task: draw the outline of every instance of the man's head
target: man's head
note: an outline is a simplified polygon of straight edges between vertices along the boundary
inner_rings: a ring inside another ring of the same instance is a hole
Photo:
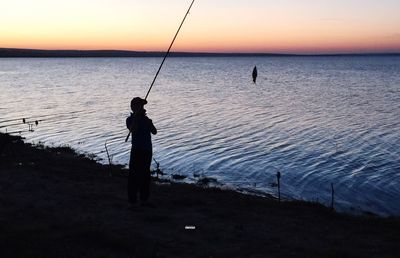
[[[131,100],[131,108],[134,113],[143,109],[144,105],[148,104],[146,100],[139,97],[136,97]]]

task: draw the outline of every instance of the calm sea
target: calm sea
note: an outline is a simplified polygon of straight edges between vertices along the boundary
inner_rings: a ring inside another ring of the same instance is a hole
[[[400,56],[361,56],[357,57],[237,57],[215,58],[172,58],[168,59],[148,99],[147,112],[160,132],[153,139],[155,158],[166,173],[188,175],[187,181],[194,181],[198,175],[212,177],[228,187],[275,194],[277,190],[272,184],[276,181],[276,171],[281,170],[283,197],[309,200],[329,204],[330,200],[331,183],[334,184],[337,207],[342,210],[369,211],[383,215],[400,215]],[[0,121],[25,117],[29,121],[39,120],[39,126],[32,125],[33,132],[27,132],[28,126],[19,120],[0,123],[0,131],[20,131],[31,142],[42,142],[48,145],[68,145],[82,152],[95,154],[106,161],[105,146],[106,141],[114,163],[127,164],[131,144],[123,142],[126,135],[125,119],[129,114],[130,99],[135,96],[144,97],[160,63],[161,58],[25,59],[0,59]],[[251,73],[256,64],[259,74],[257,85],[252,83]]]

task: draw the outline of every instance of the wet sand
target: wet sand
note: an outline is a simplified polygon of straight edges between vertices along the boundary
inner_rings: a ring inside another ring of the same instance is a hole
[[[126,195],[127,171],[119,166],[112,167],[113,177],[109,173],[109,166],[102,165],[68,148],[47,148],[23,143],[21,138],[0,134],[0,257],[370,257],[400,257],[400,218],[379,218],[371,215],[355,216],[336,213],[318,204],[297,201],[278,203],[275,199],[246,195],[232,191],[164,181],[153,180],[151,201],[154,207],[136,207],[130,210]],[[184,229],[193,225],[196,229]]]

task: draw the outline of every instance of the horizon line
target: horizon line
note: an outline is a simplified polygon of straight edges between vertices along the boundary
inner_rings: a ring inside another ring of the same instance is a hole
[[[129,50],[107,49],[95,49],[91,50],[73,49],[51,49],[17,48],[0,48],[0,58],[9,57],[158,57],[164,55],[167,51],[143,51]],[[278,53],[271,52],[216,52],[210,51],[211,52],[184,51],[173,51],[169,53],[171,57],[199,57],[203,56],[206,57],[243,56],[357,56],[380,55],[400,55],[400,52],[392,52],[388,51],[376,52],[338,52],[329,53],[331,52],[323,53],[287,53],[277,52]]]

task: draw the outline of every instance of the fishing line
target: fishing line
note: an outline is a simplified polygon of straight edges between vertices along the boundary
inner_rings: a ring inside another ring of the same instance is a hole
[[[183,25],[186,18],[189,13],[191,8],[194,3],[195,0],[193,0],[190,5],[179,27],[168,49],[159,67],[147,93],[144,99],[147,100],[147,98],[157,78],[164,63],[166,59],[169,54],[172,47],[182,26]],[[132,129],[131,127],[129,130],[129,132],[125,140],[125,142],[127,142],[130,136]]]

